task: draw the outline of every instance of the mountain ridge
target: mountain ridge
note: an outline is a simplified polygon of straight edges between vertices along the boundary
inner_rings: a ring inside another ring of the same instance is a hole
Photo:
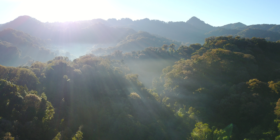
[[[158,20],[151,20],[147,18],[138,20],[132,20],[128,18],[124,18],[119,20],[115,19],[110,19],[106,20],[100,19],[96,19],[83,21],[69,22],[43,23],[36,19],[29,16],[20,16],[14,20],[0,26],[0,30],[7,28],[11,28],[25,32],[33,36],[39,37],[44,40],[54,40],[59,42],[76,41],[88,41],[92,42],[94,34],[95,30],[101,34],[98,36],[103,36],[101,40],[100,39],[94,40],[101,42],[107,41],[114,42],[122,40],[133,32],[135,33],[141,31],[148,32],[151,34],[186,43],[204,43],[204,38],[215,36],[224,36],[229,35],[238,36],[236,29],[241,31],[250,28],[263,30],[267,36],[257,34],[253,37],[259,37],[268,39],[268,41],[276,41],[280,39],[274,32],[280,33],[280,25],[272,24],[264,24],[246,25],[240,22],[227,24],[219,27],[215,27],[194,16],[185,22],[166,22]],[[102,26],[107,28],[102,28],[96,27],[102,24]],[[76,36],[82,36],[78,40]],[[240,36],[243,37],[252,37],[250,36]],[[278,37],[270,37],[274,35]],[[225,29],[227,30],[221,30],[221,28]],[[119,33],[122,36],[118,36]]]

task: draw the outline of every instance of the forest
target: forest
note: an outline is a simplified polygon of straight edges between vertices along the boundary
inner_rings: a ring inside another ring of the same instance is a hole
[[[196,18],[190,19],[187,23],[166,23],[146,19],[138,21],[133,21],[129,19],[115,20],[96,20],[73,23],[42,23],[30,17],[24,16],[0,26],[0,138],[4,140],[109,140],[117,139],[132,140],[280,140],[280,34],[277,25],[252,25],[248,26],[241,23],[229,24],[222,27],[213,27]],[[50,45],[70,44],[74,43],[97,43],[103,45],[110,42],[109,47],[102,47],[88,52],[83,55],[73,59],[62,56],[47,47]],[[180,24],[185,24],[201,27],[197,28],[186,27],[181,28]],[[191,39],[184,33],[194,34]],[[173,38],[165,36],[168,31]],[[185,37],[190,40],[195,37],[194,41],[190,43]],[[164,26],[165,30],[160,30],[160,25]],[[156,23],[158,28],[154,28],[149,31]],[[20,20],[21,26],[15,26]],[[203,36],[205,42],[199,42]]]

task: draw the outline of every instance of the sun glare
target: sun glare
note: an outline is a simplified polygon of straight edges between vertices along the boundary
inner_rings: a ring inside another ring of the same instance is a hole
[[[121,15],[119,10],[118,10],[114,7],[113,3],[107,0],[98,1],[96,0],[92,1],[86,0],[81,1],[73,0],[64,0],[56,1],[52,0],[48,1],[33,1],[29,0],[29,1],[22,2],[18,8],[16,9],[17,13],[21,13],[21,15],[29,15],[32,17],[36,17],[41,21],[48,21],[53,22],[60,21],[58,22],[69,21],[86,20],[98,18],[106,19],[115,17],[119,17],[116,15]]]

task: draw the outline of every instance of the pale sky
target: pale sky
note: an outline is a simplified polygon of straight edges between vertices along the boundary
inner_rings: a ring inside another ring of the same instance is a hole
[[[104,19],[114,18],[118,19],[125,18],[130,18],[134,20],[146,18],[159,20],[168,22],[169,21],[186,21],[193,16],[195,16],[209,24],[215,26],[220,26],[231,23],[241,22],[248,25],[255,24],[280,24],[280,20],[279,16],[280,10],[279,6],[280,2],[279,0],[0,0],[0,24],[8,22],[22,15],[28,15],[41,21],[46,22],[88,20],[99,18]]]

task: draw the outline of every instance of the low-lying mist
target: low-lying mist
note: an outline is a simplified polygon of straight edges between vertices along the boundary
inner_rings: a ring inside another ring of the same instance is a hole
[[[107,44],[93,44],[75,43],[69,43],[65,44],[51,44],[45,47],[48,49],[54,52],[58,56],[63,56],[67,57],[71,60],[73,60],[80,57],[81,56],[92,53],[92,50],[94,50],[98,48],[105,48],[116,45],[114,44],[109,43]],[[97,53],[93,55],[101,55]]]
[[[137,74],[138,74],[138,79],[148,88],[152,88],[152,83],[155,78],[159,78],[161,76],[162,72],[161,73],[162,69],[163,69],[169,66],[172,66],[176,60],[174,59],[165,59],[167,60],[161,59],[145,59],[143,60],[138,60],[124,61],[125,65],[127,65],[130,69],[132,73]]]

